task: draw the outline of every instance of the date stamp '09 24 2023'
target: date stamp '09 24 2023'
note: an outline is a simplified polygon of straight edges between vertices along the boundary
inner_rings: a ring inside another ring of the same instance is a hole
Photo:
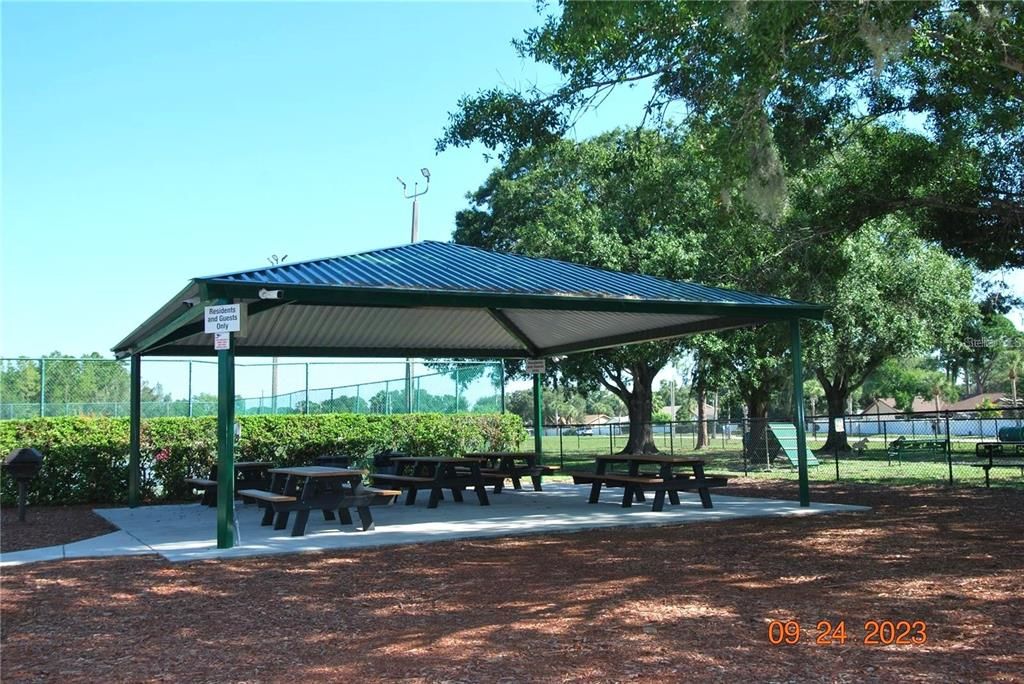
[[[813,643],[817,645],[843,645],[850,641],[868,646],[920,646],[928,642],[927,624],[920,620],[885,620],[866,620],[863,625],[863,635],[857,635],[847,631],[846,620],[819,620],[816,624]],[[805,632],[796,620],[771,620],[768,624],[767,634],[769,643],[776,646],[799,644]]]

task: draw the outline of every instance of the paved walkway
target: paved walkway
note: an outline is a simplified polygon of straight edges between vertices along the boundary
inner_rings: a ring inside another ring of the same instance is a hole
[[[713,494],[714,509],[702,509],[696,494],[682,494],[680,506],[666,505],[664,512],[651,512],[649,503],[622,508],[614,491],[602,494],[603,501],[592,506],[586,502],[589,486],[546,484],[544,492],[506,490],[501,495],[490,495],[491,506],[480,507],[471,493],[462,504],[447,499],[434,510],[426,508],[426,492],[415,506],[394,505],[372,508],[377,528],[365,533],[350,525],[342,529],[337,521],[324,521],[318,511],[311,514],[305,537],[290,538],[290,529],[279,531],[259,525],[262,511],[254,505],[236,505],[239,538],[235,549],[216,549],[216,510],[196,504],[147,506],[134,509],[99,509],[95,511],[119,528],[117,532],[65,545],[2,554],[0,567],[38,561],[101,556],[125,556],[156,553],[172,562],[339,549],[348,549],[471,538],[566,532],[605,527],[703,523],[750,517],[772,517],[870,510],[865,507],[835,504],[817,504],[801,509],[796,502]]]

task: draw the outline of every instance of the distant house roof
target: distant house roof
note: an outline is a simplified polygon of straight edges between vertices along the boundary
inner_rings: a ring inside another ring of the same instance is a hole
[[[989,392],[987,393],[982,393],[967,397],[949,405],[946,410],[955,411],[969,411],[978,409],[982,403],[988,402],[996,406],[1010,406],[1013,400],[1003,392]]]
[[[583,416],[582,423],[585,425],[594,425],[605,424],[609,422],[609,416],[602,414],[590,414]]]
[[[870,415],[892,413],[903,413],[896,405],[896,400],[893,398],[878,398],[874,400],[860,412],[860,415]],[[926,399],[919,396],[915,396],[912,402],[911,411],[915,413],[925,413],[929,412],[934,413],[936,409],[936,403],[934,399]],[[938,408],[940,411],[951,410],[949,405],[940,397],[938,400]]]
[[[824,307],[771,296],[590,267],[573,263],[490,251],[459,244],[425,241],[391,248],[192,279],[186,287],[113,348],[117,355],[213,355],[212,335],[204,333],[204,306],[229,302],[241,304],[247,319],[244,332],[235,335],[231,345],[239,356],[392,356],[498,358],[545,357],[717,330],[756,325],[775,320],[822,319]]]

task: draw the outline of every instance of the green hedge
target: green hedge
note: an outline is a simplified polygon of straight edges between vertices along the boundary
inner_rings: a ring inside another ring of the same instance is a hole
[[[353,456],[357,465],[368,466],[373,453],[387,448],[416,455],[457,455],[466,451],[516,449],[526,436],[520,417],[510,414],[458,415],[418,414],[383,416],[347,414],[319,415],[241,416],[242,435],[237,446],[236,459],[270,461],[283,465],[311,464],[318,455],[339,454]],[[30,502],[44,504],[123,503],[127,497],[129,422],[124,418],[56,417],[0,422],[0,455],[20,447],[34,447],[45,455],[43,471],[30,487]],[[181,481],[190,475],[206,476],[216,459],[216,418],[155,418],[142,421],[143,496],[148,500],[179,500],[191,494]],[[0,499],[6,506],[16,501],[16,484],[5,476],[0,482]]]

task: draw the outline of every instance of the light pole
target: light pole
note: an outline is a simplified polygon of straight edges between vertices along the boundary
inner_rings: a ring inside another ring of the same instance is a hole
[[[275,416],[277,412],[278,378],[278,357],[274,356],[272,359],[272,412]],[[279,256],[274,254],[268,257],[268,262],[274,266],[281,265],[287,257],[287,255]]]
[[[400,177],[396,178],[402,186],[404,199],[412,199],[411,243],[415,243],[418,239],[418,219],[419,215],[418,198],[429,191],[430,173],[428,169],[424,167],[420,172],[427,182],[423,191],[418,191],[418,182],[414,182],[414,189],[412,193],[408,192],[407,185]],[[406,412],[411,413],[413,408],[412,383],[413,359],[406,358],[405,393]]]

